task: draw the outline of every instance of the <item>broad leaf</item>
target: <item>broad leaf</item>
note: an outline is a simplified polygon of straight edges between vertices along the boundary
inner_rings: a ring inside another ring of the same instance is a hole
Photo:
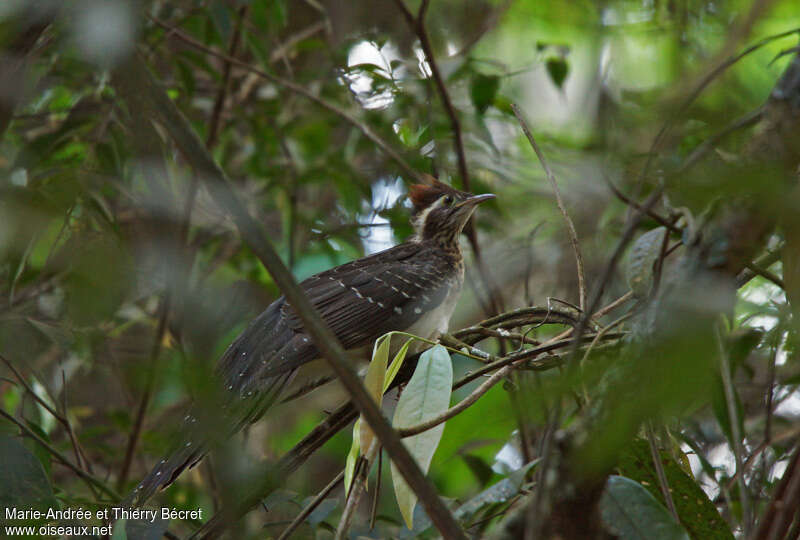
[[[449,408],[453,376],[452,364],[447,350],[442,345],[437,345],[422,354],[414,374],[401,395],[394,414],[393,424],[394,428],[405,428],[414,426],[438,416]],[[428,471],[432,458],[439,443],[444,429],[444,422],[434,428],[414,436],[404,439],[404,443],[424,473]],[[395,493],[401,513],[409,529],[413,528],[413,514],[417,498],[392,462],[392,476]]]
[[[653,276],[654,264],[659,258],[664,240],[665,227],[658,227],[643,234],[636,240],[631,248],[626,267],[626,277],[629,285],[635,296],[644,297],[649,293],[653,283]]]
[[[0,504],[3,508],[34,509],[45,511],[51,508],[59,508],[49,481],[41,464],[34,454],[15,438],[7,435],[0,435],[0,476],[3,480],[0,484]]]
[[[685,471],[681,464],[675,461],[668,451],[660,451],[661,461],[677,512],[681,522],[693,538],[701,538],[705,540],[733,540],[733,536],[728,525],[720,515],[716,507],[692,476]],[[622,475],[640,483],[657,499],[663,504],[663,495],[659,486],[657,474],[652,460],[649,444],[642,438],[630,442],[620,457],[617,468]]]
[[[623,540],[689,540],[689,536],[684,528],[674,520],[665,507],[658,502],[642,485],[628,478],[621,476],[610,476],[600,501],[601,515],[604,523],[610,532]]]

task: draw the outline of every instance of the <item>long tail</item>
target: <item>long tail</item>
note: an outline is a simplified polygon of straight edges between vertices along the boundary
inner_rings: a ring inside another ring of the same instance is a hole
[[[198,412],[191,412],[185,416],[183,428],[171,453],[157,464],[124,500],[122,504],[129,507],[141,506],[157,491],[171,484],[183,471],[199,462],[216,442],[222,442],[263,415],[278,399],[283,391],[290,383],[300,366],[317,356],[316,350],[304,336],[298,334],[286,325],[281,314],[283,299],[279,299],[267,308],[231,345],[220,360],[216,372],[225,389],[225,399],[220,417],[225,426],[221,431],[197,419],[207,417]],[[217,437],[211,438],[209,433],[216,433]]]

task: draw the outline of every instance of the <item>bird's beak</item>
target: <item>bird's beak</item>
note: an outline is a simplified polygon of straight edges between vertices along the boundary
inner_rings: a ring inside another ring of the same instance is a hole
[[[486,194],[474,195],[460,202],[457,206],[460,207],[473,207],[479,204],[488,200],[494,199],[497,197],[493,194],[488,193]]]

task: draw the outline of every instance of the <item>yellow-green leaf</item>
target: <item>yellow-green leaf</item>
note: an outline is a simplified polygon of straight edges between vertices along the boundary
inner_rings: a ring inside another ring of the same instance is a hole
[[[364,380],[364,384],[367,391],[374,401],[380,406],[381,400],[383,393],[384,383],[387,367],[389,350],[391,339],[391,334],[378,339],[375,344],[372,359],[367,369]],[[363,426],[360,432],[360,447],[366,452],[370,448],[374,434],[366,422],[362,422]]]

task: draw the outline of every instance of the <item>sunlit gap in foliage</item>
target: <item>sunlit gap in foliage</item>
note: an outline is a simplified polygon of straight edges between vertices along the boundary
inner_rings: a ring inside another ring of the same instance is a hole
[[[372,254],[391,247],[395,243],[393,232],[388,219],[380,215],[380,212],[395,205],[404,192],[402,181],[398,178],[391,180],[383,178],[374,183],[372,187],[372,200],[367,211],[358,217],[359,223],[367,225],[363,238],[365,254]]]
[[[737,315],[740,319],[740,324],[747,327],[769,331],[773,329],[779,321],[777,307],[786,303],[785,293],[776,285],[762,278],[756,278],[740,290],[738,296]]]
[[[400,62],[401,57],[397,49],[392,43],[388,42],[381,46],[372,41],[365,40],[358,43],[351,48],[348,55],[348,68],[342,74],[343,83],[348,85],[354,96],[365,109],[379,109],[388,107],[394,100],[394,92],[398,80],[403,78],[406,71]]]
[[[656,13],[653,1],[645,1],[640,4],[631,3],[620,6],[613,5],[603,8],[601,14],[601,21],[604,26],[614,26],[645,23],[652,21]]]

